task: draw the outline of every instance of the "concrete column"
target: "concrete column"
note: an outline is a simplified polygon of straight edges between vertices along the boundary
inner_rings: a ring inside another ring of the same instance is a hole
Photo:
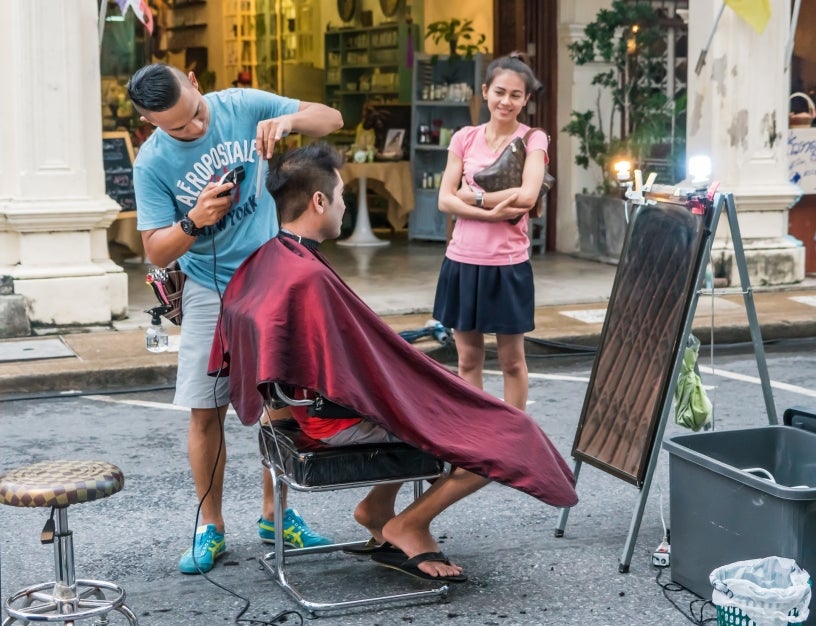
[[[597,12],[609,4],[604,0],[583,0],[579,3],[572,0],[559,0],[559,34],[557,108],[557,129],[551,129],[551,134],[559,133],[558,150],[558,217],[556,225],[556,244],[559,252],[574,253],[579,250],[579,236],[575,194],[594,191],[601,179],[601,172],[593,162],[588,171],[575,165],[574,158],[578,148],[578,141],[559,131],[570,122],[571,111],[594,108],[600,93],[603,110],[609,110],[610,101],[606,92],[590,84],[594,75],[609,68],[608,64],[592,63],[582,66],[576,66],[569,57],[568,46],[583,37],[584,26],[594,20]]]
[[[105,230],[118,215],[119,206],[105,194],[101,136],[101,110],[97,0],[74,0],[65,3],[48,0],[5,0],[4,20],[0,20],[0,81],[4,93],[0,99],[0,274],[13,276],[15,293],[25,297],[29,316],[33,326],[53,326],[109,324],[112,318],[127,315],[127,275],[109,259]]]
[[[690,2],[689,25],[687,155],[708,154],[712,157],[713,179],[720,181],[720,190],[734,193],[751,279],[753,285],[794,283],[803,280],[805,252],[800,242],[788,236],[788,209],[799,199],[799,188],[789,182],[786,144],[789,83],[784,56],[789,30],[789,11],[773,2],[770,21],[762,34],[758,34],[728,7],[724,9],[699,77],[694,70],[701,51],[705,46],[721,5],[717,2]],[[716,235],[712,255],[713,260],[724,267],[732,284],[739,284],[727,224],[724,218]]]

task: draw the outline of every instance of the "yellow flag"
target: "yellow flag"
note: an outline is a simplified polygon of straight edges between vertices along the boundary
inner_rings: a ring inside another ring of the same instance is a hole
[[[735,13],[743,19],[760,35],[766,27],[769,20],[771,11],[770,0],[724,0],[725,4],[729,6]]]

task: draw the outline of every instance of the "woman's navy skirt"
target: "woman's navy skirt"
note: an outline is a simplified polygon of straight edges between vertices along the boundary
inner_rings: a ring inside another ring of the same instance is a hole
[[[534,329],[534,283],[531,263],[527,261],[515,265],[487,266],[462,263],[445,258],[442,265],[436,291],[433,317],[447,327],[462,331],[474,330],[484,333],[517,334],[528,332]]]

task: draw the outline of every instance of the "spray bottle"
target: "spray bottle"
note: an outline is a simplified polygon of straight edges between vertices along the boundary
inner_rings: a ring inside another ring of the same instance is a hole
[[[167,350],[169,346],[169,337],[166,329],[162,326],[161,315],[169,311],[170,307],[164,306],[158,306],[151,309],[144,311],[151,315],[151,325],[147,328],[145,336],[145,344],[148,351],[156,353],[162,352]]]

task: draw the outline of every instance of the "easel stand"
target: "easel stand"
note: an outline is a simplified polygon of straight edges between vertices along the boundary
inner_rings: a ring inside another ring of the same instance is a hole
[[[626,541],[618,568],[620,573],[628,573],[647,498],[657,463],[659,451],[668,418],[672,407],[677,380],[680,372],[687,338],[691,332],[696,307],[705,279],[705,271],[710,259],[712,240],[724,207],[728,220],[745,308],[764,398],[769,424],[774,425],[778,423],[758,320],[741,237],[733,195],[729,193],[715,194],[709,209],[712,213],[707,239],[704,243],[701,259],[696,268],[696,287],[692,291],[683,322],[681,334],[676,339],[669,381],[663,381],[667,386],[651,444],[647,450],[647,459],[642,481],[639,485],[639,495],[632,517]],[[563,537],[569,513],[569,508],[561,508],[555,532],[555,537]],[[660,198],[660,192],[656,192],[653,200],[648,192],[642,204],[655,204]],[[575,459],[574,472],[577,482],[583,461]],[[621,477],[614,467],[605,467],[601,464],[600,469]],[[634,270],[646,272],[652,268],[644,268]],[[649,332],[649,328],[641,328],[638,332]],[[707,290],[713,297],[717,292],[713,290]],[[620,359],[625,360],[627,355],[620,353]],[[627,243],[633,229],[631,223]],[[602,356],[599,351],[596,361]],[[607,320],[611,314],[607,310]],[[616,282],[621,279],[619,273]],[[629,346],[637,344],[632,341]]]

